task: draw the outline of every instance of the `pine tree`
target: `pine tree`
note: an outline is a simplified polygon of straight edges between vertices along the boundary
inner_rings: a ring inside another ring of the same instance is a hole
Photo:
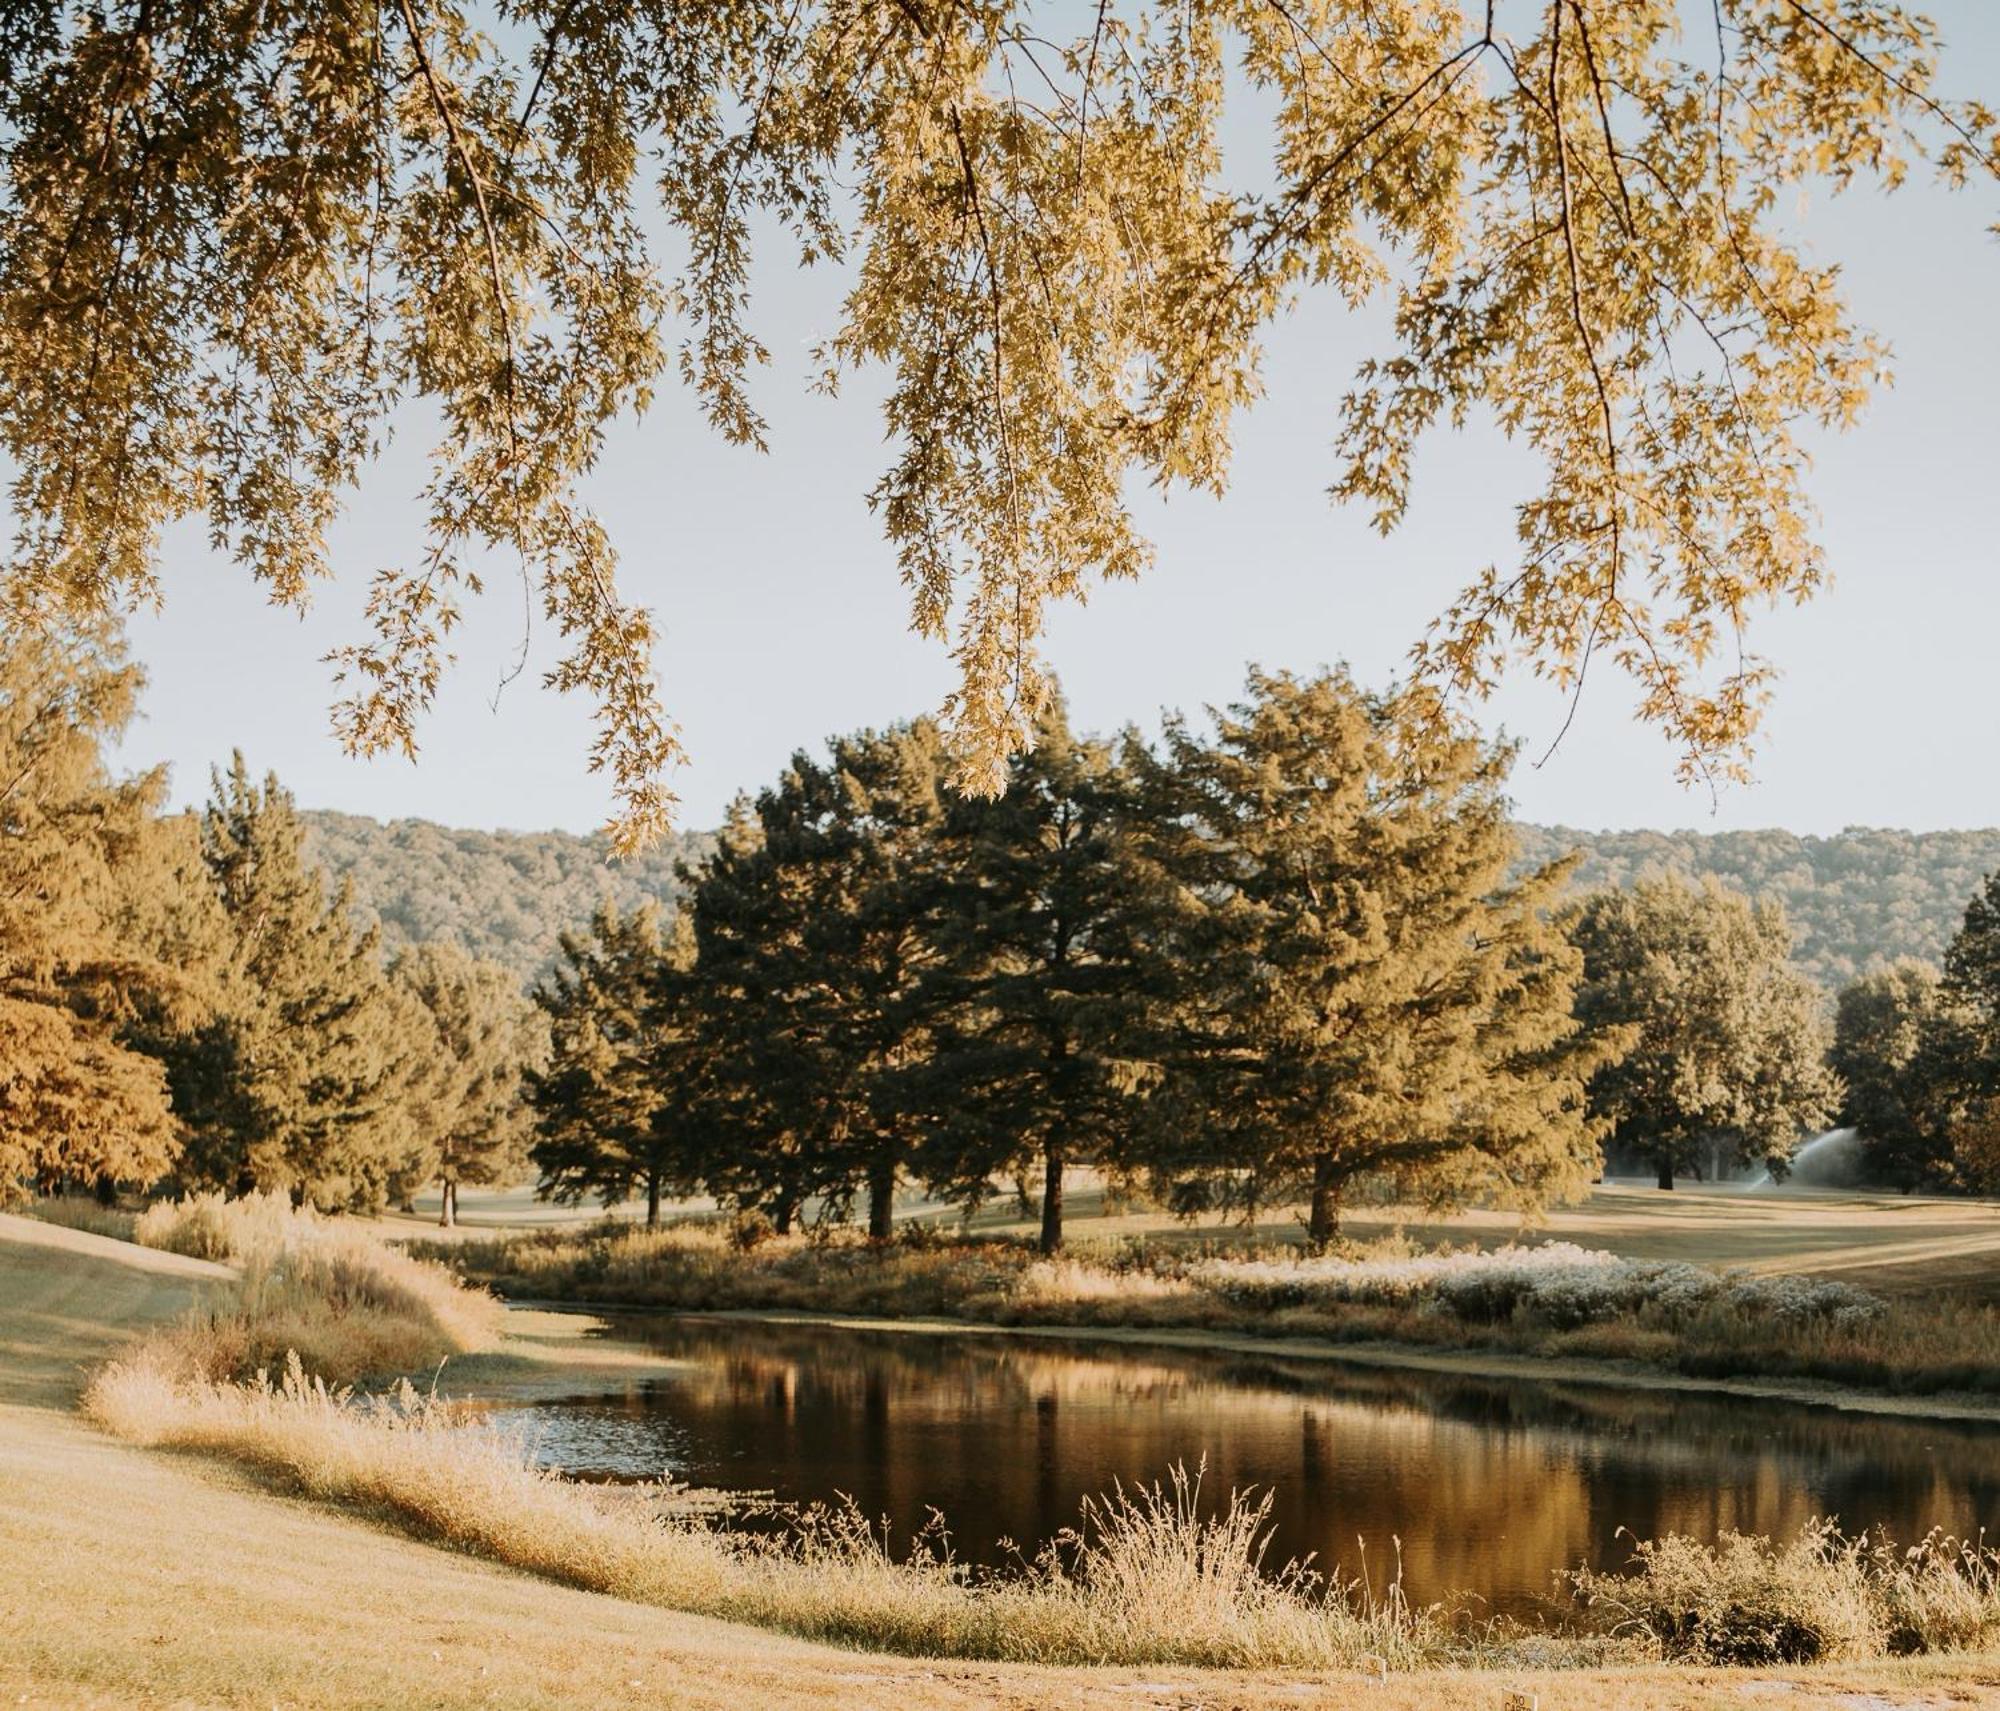
[[[101,750],[125,729],[140,681],[109,626],[69,633],[20,616],[0,633],[0,1199],[27,1183],[46,1189],[152,1182],[172,1165],[181,1145],[161,1066],[132,1041],[136,1023],[188,1026],[200,1015],[204,969],[199,916],[174,895],[182,879],[173,827],[157,819],[166,779],[159,769],[120,781],[109,774]]]
[[[808,1200],[829,1194],[841,1179],[804,1061],[778,1026],[780,996],[788,981],[786,947],[797,951],[803,931],[801,912],[778,864],[767,856],[758,805],[741,796],[732,802],[713,851],[680,874],[687,893],[684,914],[692,944],[689,1090],[711,1144],[704,1180],[718,1199],[767,1215],[778,1234],[790,1234]]]
[[[282,1190],[322,1208],[377,1209],[409,1172],[419,1147],[405,1102],[417,1067],[406,1002],[386,981],[374,936],[353,926],[346,887],[329,893],[320,872],[305,861],[295,805],[273,776],[255,785],[239,751],[227,776],[217,772],[199,835],[206,874],[231,928],[221,1015],[195,1039],[167,1053],[175,1101],[191,1128],[185,1174],[235,1191]]]
[[[912,1078],[928,1052],[920,981],[934,954],[919,920],[915,872],[933,848],[942,810],[939,783],[944,756],[934,728],[923,723],[835,739],[825,762],[799,753],[780,782],[758,794],[754,834],[742,827],[703,868],[690,899],[707,1032],[704,1059],[718,1136],[718,1187],[751,1203],[771,1203],[785,1225],[809,1194],[841,1207],[864,1194],[871,1237],[890,1235],[897,1182],[914,1161],[925,1121],[911,1098]]]
[[[1560,864],[1509,883],[1514,846],[1502,790],[1512,751],[1451,730],[1429,696],[1364,693],[1342,672],[1305,678],[1254,672],[1246,701],[1217,714],[1213,740],[1169,719],[1164,762],[1144,757],[1151,853],[1164,881],[1163,949],[1181,973],[1167,1079],[1154,1126],[1161,1170],[1170,1178],[1221,1176],[1237,1194],[1266,1202],[1301,1192],[1309,1196],[1308,1242],[1319,1249],[1335,1237],[1343,1195],[1358,1178],[1373,1178],[1441,1207],[1477,1196],[1533,1208],[1582,1188],[1596,1166],[1596,1127],[1584,1116],[1584,1079],[1617,1041],[1583,1036],[1569,1012],[1579,960],[1544,918],[1565,871]]]
[[[411,1176],[441,1186],[440,1225],[455,1225],[459,1185],[498,1183],[526,1166],[531,1117],[523,1088],[523,1074],[543,1061],[547,1040],[546,1015],[523,995],[509,971],[494,963],[478,961],[451,944],[424,944],[404,950],[390,966],[391,980],[413,1000],[428,1026],[423,1053],[406,1099],[420,1152]]]
[[[1138,1124],[1138,1106],[1158,1073],[1149,1048],[1149,1006],[1160,990],[1158,956],[1142,930],[1141,877],[1132,853],[1132,784],[1109,743],[1076,738],[1059,698],[1038,719],[1032,746],[1011,762],[1007,789],[997,800],[954,798],[926,868],[931,882],[920,909],[938,950],[919,997],[934,1037],[931,1053],[912,1083],[928,1114],[924,1175],[938,1188],[976,1205],[996,1178],[1037,1171],[1041,1181],[1041,1249],[1052,1254],[1063,1242],[1065,1172],[1071,1164],[1115,1165]]]
[[[1593,893],[1565,912],[1564,928],[1583,956],[1584,974],[1576,999],[1577,1016],[1593,1029],[1636,1029],[1637,1044],[1620,1061],[1603,1065],[1591,1079],[1590,1105],[1621,1149],[1653,1159],[1660,1188],[1673,1188],[1676,1171],[1697,1163],[1704,1147],[1726,1147],[1740,1160],[1760,1160],[1780,1174],[1802,1137],[1825,1124],[1839,1107],[1840,1085],[1826,1063],[1829,1032],[1820,994],[1789,963],[1790,933],[1781,908],[1757,904],[1710,881],[1698,888],[1670,875],[1622,891]]]
[[[688,1105],[676,1080],[674,1056],[684,1034],[680,1009],[688,991],[681,981],[692,951],[683,929],[663,943],[656,913],[649,908],[625,916],[607,904],[596,913],[589,934],[564,934],[561,965],[533,993],[549,1024],[546,1066],[526,1070],[524,1081],[535,1124],[529,1153],[540,1174],[541,1192],[565,1205],[594,1197],[611,1207],[643,1192],[648,1228],[657,1226],[664,1195],[695,1190],[704,1179],[700,1135],[683,1117]]]

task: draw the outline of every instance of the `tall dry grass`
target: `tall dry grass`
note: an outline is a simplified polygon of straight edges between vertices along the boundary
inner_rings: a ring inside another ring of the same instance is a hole
[[[11,1208],[40,1221],[118,1240],[132,1240],[136,1220],[135,1213],[117,1206],[106,1206],[93,1196],[77,1195],[38,1196],[15,1208]]]
[[[1787,1543],[1727,1532],[1712,1546],[1679,1536],[1635,1543],[1633,1569],[1624,1575],[1578,1571],[1572,1578],[1579,1596],[1617,1631],[1641,1638],[1662,1660],[1734,1667],[1848,1661],[1916,1653],[1979,1651],[2000,1643],[2000,1551],[1936,1532],[1905,1550],[1882,1538],[1842,1536],[1830,1520],[1809,1524]]]
[[[1644,1655],[1704,1662],[1792,1662],[1986,1646],[2000,1639],[2000,1560],[1983,1548],[1935,1538],[1900,1556],[1881,1542],[1842,1540],[1828,1523],[1785,1546],[1729,1536],[1712,1548],[1678,1537],[1638,1546],[1632,1574],[1574,1576],[1585,1626],[1533,1631],[1476,1622],[1318,1575],[1309,1565],[1268,1563],[1269,1501],[1233,1491],[1213,1514],[1202,1505],[1199,1474],[1112,1493],[1085,1504],[1074,1527],[1009,1572],[994,1572],[955,1561],[941,1523],[902,1554],[850,1504],[807,1511],[781,1536],[734,1534],[674,1493],[581,1486],[535,1465],[525,1446],[404,1380],[389,1394],[357,1393],[330,1378],[408,1369],[488,1336],[497,1303],[465,1290],[439,1268],[330,1221],[202,1206],[163,1227],[205,1242],[221,1229],[245,1275],[234,1307],[151,1339],[92,1380],[85,1407],[100,1424],[132,1441],[227,1456],[311,1497],[357,1508],[412,1532],[578,1588],[829,1641],[910,1655],[1049,1663],[1310,1669],[1520,1663],[1551,1667]],[[868,1254],[818,1255],[746,1271],[717,1238],[684,1232],[646,1240],[643,1260],[735,1288],[747,1274],[790,1289],[859,1271]],[[1102,1271],[1024,1257],[1002,1275],[1012,1303],[1098,1300]],[[954,1258],[930,1244],[874,1286],[936,1290]],[[1149,1299],[1172,1311],[1198,1279],[1155,1275]],[[1497,1280],[1460,1266],[1490,1298]],[[1554,1276],[1560,1257],[1529,1266]]]
[[[283,1194],[258,1194],[235,1200],[208,1192],[150,1206],[138,1219],[134,1237],[144,1245],[236,1264],[241,1278],[230,1301],[173,1333],[179,1361],[213,1379],[248,1376],[296,1354],[308,1372],[336,1383],[400,1376],[487,1345],[496,1337],[503,1308],[486,1291],[466,1287],[448,1268],[414,1257],[341,1220],[294,1209]]]
[[[775,1309],[899,1317],[936,1316],[991,1323],[1204,1328],[1350,1341],[1379,1340],[1642,1362],[1697,1376],[1787,1376],[1910,1393],[2000,1392],[2000,1310],[1944,1296],[1889,1301],[1839,1281],[1797,1276],[1758,1278],[1681,1263],[1638,1261],[1559,1243],[1423,1254],[1397,1238],[1337,1256],[1203,1254],[1141,1245],[1041,1259],[1027,1244],[926,1233],[879,1245],[848,1237],[770,1239],[744,1246],[719,1219],[646,1230],[623,1224],[537,1232],[423,1249],[509,1297],[690,1309]]]
[[[276,1248],[300,1233],[320,1230],[327,1222],[309,1208],[295,1208],[287,1194],[265,1190],[234,1198],[215,1191],[202,1191],[152,1203],[139,1215],[130,1238],[141,1245],[203,1259],[224,1262],[242,1259],[260,1249]]]
[[[903,1557],[850,1506],[811,1512],[784,1538],[729,1534],[669,1501],[567,1482],[533,1465],[518,1441],[474,1424],[406,1384],[392,1397],[357,1397],[310,1378],[294,1358],[279,1382],[218,1383],[171,1345],[154,1344],[97,1375],[85,1405],[98,1422],[134,1442],[227,1455],[308,1496],[360,1508],[416,1534],[567,1584],[628,1599],[849,1645],[913,1655],[1068,1664],[1154,1664],[1321,1669],[1378,1661],[1393,1669],[1496,1658],[1504,1647],[1435,1611],[1324,1581],[1303,1567],[1267,1574],[1268,1506],[1235,1493],[1217,1516],[1203,1513],[1199,1477],[1177,1473],[1165,1484],[1118,1491],[1085,1507],[1075,1528],[1013,1574],[989,1573],[955,1561],[937,1534]]]

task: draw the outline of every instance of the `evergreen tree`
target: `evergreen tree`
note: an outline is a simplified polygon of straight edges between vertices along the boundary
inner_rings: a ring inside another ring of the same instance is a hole
[[[1838,995],[1829,1065],[1845,1088],[1839,1119],[1859,1132],[1872,1175],[1910,1188],[1936,1176],[1943,1138],[1937,1118],[1933,1073],[1941,1020],[1941,971],[1916,959],[1903,959],[1843,986]]]
[[[912,1082],[929,1114],[924,1173],[935,1186],[976,1205],[996,1178],[1036,1171],[1041,1179],[1041,1249],[1053,1253],[1063,1241],[1065,1171],[1070,1164],[1116,1165],[1139,1123],[1138,1105],[1158,1074],[1150,1057],[1150,1006],[1161,990],[1156,952],[1143,933],[1142,879],[1133,852],[1131,781],[1110,744],[1076,738],[1058,697],[1038,719],[1032,748],[1014,757],[1005,794],[994,800],[955,798],[947,808],[922,911],[938,950],[919,997],[934,1037],[932,1053]]]
[[[354,928],[346,888],[329,893],[319,872],[304,860],[296,808],[273,776],[254,784],[239,751],[226,775],[217,772],[199,833],[206,875],[231,927],[221,1015],[197,1036],[166,1054],[176,1102],[191,1130],[184,1174],[238,1192],[280,1189],[321,1208],[377,1209],[410,1171],[420,1149],[406,1102],[418,1063],[407,1004],[384,977],[374,936]]]
[[[1591,1111],[1606,1124],[1617,1147],[1653,1160],[1660,1188],[1672,1189],[1677,1170],[1697,1165],[1705,1148],[1724,1147],[1738,1160],[1761,1160],[1781,1174],[1801,1138],[1826,1123],[1839,1107],[1841,1087],[1826,1063],[1829,1033],[1821,995],[1788,963],[1789,931],[1781,909],[1753,903],[1711,881],[1697,888],[1669,875],[1620,892],[1595,892],[1566,911],[1564,927],[1583,955],[1584,977],[1576,998],[1577,1015],[1590,1029],[1631,1028],[1638,1042],[1621,1060],[1599,1067],[1590,1084]]]
[[[132,1041],[135,1024],[148,1017],[161,1027],[189,1025],[199,1014],[203,995],[201,925],[173,894],[183,877],[175,857],[175,831],[156,817],[165,782],[161,769],[120,781],[109,774],[101,750],[126,728],[140,679],[108,627],[69,633],[18,614],[0,634],[0,1199],[28,1184],[46,1190],[154,1181],[172,1165],[181,1144],[161,1066]]]
[[[840,1182],[840,1163],[833,1153],[804,1061],[778,1024],[781,996],[790,981],[783,946],[798,951],[804,928],[796,894],[766,850],[759,806],[741,796],[732,803],[713,850],[682,876],[688,895],[685,915],[694,948],[688,1085],[710,1143],[705,1183],[720,1199],[767,1215],[778,1234],[790,1234],[808,1200],[829,1194]]]
[[[523,995],[508,969],[476,960],[454,945],[429,943],[404,950],[391,965],[392,980],[412,999],[428,1028],[417,1074],[412,1079],[407,1101],[419,1155],[412,1171],[413,1182],[437,1180],[441,1191],[440,1225],[455,1225],[459,1185],[504,1182],[526,1165],[531,1116],[522,1085],[523,1072],[540,1064],[547,1042],[546,1015]]]
[[[690,900],[704,997],[706,1098],[715,1118],[719,1159],[716,1186],[747,1203],[772,1204],[782,1227],[809,1194],[840,1208],[863,1193],[871,1237],[890,1235],[897,1182],[914,1161],[926,1122],[912,1090],[929,1049],[921,981],[935,954],[919,918],[919,868],[936,853],[943,753],[933,726],[920,723],[836,739],[825,762],[798,753],[783,778],[755,800],[755,834],[740,826],[703,867]]]
[[[1321,1249],[1336,1236],[1342,1196],[1357,1177],[1374,1177],[1441,1207],[1479,1195],[1530,1208],[1580,1189],[1594,1172],[1596,1131],[1584,1113],[1584,1079],[1616,1039],[1583,1037],[1570,1012],[1578,959],[1544,917],[1566,870],[1559,864],[1509,883],[1514,845],[1501,792],[1512,752],[1451,729],[1430,697],[1365,694],[1342,672],[1305,678],[1253,672],[1247,700],[1217,715],[1215,738],[1203,741],[1178,716],[1167,723],[1165,764],[1144,758],[1152,856],[1165,882],[1164,952],[1182,972],[1167,1086],[1155,1126],[1168,1176],[1221,1172],[1259,1200],[1309,1194],[1308,1242]]]
[[[1928,1124],[1933,1174],[1943,1184],[1981,1188],[2000,1186],[2000,873],[1991,873],[1967,904],[1960,927],[1947,948],[1943,976],[1911,1074]]]
[[[535,1125],[530,1155],[539,1172],[541,1193],[567,1205],[595,1197],[608,1207],[643,1192],[648,1227],[657,1227],[664,1194],[694,1191],[702,1182],[703,1158],[673,1060],[685,1033],[680,1011],[691,990],[684,980],[692,949],[683,929],[663,944],[657,914],[648,908],[626,916],[607,904],[596,913],[589,934],[564,934],[561,964],[533,993],[549,1024],[546,1067],[529,1068],[523,1077]]]

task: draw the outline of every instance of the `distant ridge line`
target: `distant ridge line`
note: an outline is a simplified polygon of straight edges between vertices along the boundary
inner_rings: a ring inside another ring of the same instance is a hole
[[[1911,831],[1856,826],[1833,834],[1801,834],[1775,829],[1747,831],[1596,831],[1521,823],[1522,865],[1539,865],[1575,848],[1582,850],[1578,886],[1625,885],[1652,871],[1712,876],[1749,894],[1782,902],[1794,926],[1795,962],[1829,989],[1904,955],[1938,961],[1974,890],[2000,865],[2000,828]],[[610,867],[603,838],[562,831],[494,831],[453,828],[413,817],[386,822],[334,810],[304,810],[310,854],[336,878],[350,880],[361,919],[380,927],[386,949],[429,938],[448,938],[532,981],[551,966],[562,932],[583,926],[601,901],[629,910],[650,902],[670,911],[677,899],[675,864],[699,859],[713,844],[712,832],[684,832],[629,863]]]

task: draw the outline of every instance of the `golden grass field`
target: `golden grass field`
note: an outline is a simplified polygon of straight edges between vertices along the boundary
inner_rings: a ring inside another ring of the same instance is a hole
[[[567,1590],[390,1535],[358,1519],[280,1497],[217,1463],[132,1450],[90,1430],[73,1413],[85,1372],[146,1328],[185,1314],[225,1274],[222,1268],[81,1233],[0,1216],[0,1705],[307,1707],[320,1706],[896,1706],[1200,1707],[1365,1706],[1401,1711],[1504,1705],[1510,1692],[1535,1694],[1543,1711],[1643,1711],[1718,1706],[1846,1707],[1877,1711],[2000,1704],[2000,1659],[1795,1669],[1755,1676],[1681,1670],[1392,1676],[1388,1681],[1166,1670],[1063,1670],[880,1659]],[[1948,1247],[1971,1270],[2000,1258],[2000,1214],[1990,1207],[1772,1197],[1737,1231],[1724,1195],[1676,1197],[1670,1216],[1654,1212],[1644,1196],[1615,1189],[1569,1217],[1640,1251],[1786,1265],[1794,1252],[1875,1284],[1918,1286],[1925,1248]],[[517,1314],[504,1359],[524,1370],[579,1358],[563,1323]]]

